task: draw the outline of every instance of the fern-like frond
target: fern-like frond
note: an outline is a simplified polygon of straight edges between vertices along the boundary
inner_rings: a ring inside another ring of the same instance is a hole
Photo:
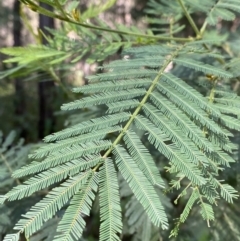
[[[231,78],[232,76],[232,74],[222,69],[214,67],[214,66],[206,64],[204,64],[201,62],[196,60],[185,58],[176,58],[175,61],[178,64],[186,67],[191,68],[197,71],[200,71],[207,74],[211,74],[215,76],[226,78]]]
[[[209,181],[204,185],[200,187],[201,193],[202,193],[204,198],[206,198],[211,205],[216,204],[216,200],[219,200],[220,198],[220,196],[215,185],[213,184],[217,181],[215,177],[208,172],[209,177]]]
[[[205,113],[197,108],[197,107],[198,106],[193,103],[189,103],[187,99],[185,97],[181,98],[175,91],[174,89],[164,83],[162,83],[157,85],[158,90],[164,94],[180,108],[189,115],[196,119],[198,121],[203,125],[201,126],[205,126],[211,130],[215,133],[217,133],[223,137],[225,137],[227,138],[225,134],[224,134],[219,126],[213,121],[207,117]]]
[[[129,69],[131,70],[126,70],[123,72],[119,70],[119,71],[110,72],[88,77],[89,81],[89,82],[93,83],[97,81],[101,81],[118,80],[134,79],[139,78],[153,78],[156,76],[157,72],[157,71],[145,69],[138,69],[138,71],[136,71]]]
[[[212,160],[218,164],[223,165],[229,167],[230,165],[230,163],[234,163],[235,161],[230,155],[219,148],[220,147],[215,146],[215,152],[210,153],[206,153],[207,156]]]
[[[149,141],[167,158],[183,173],[187,176],[190,180],[199,185],[203,185],[205,182],[204,178],[203,178],[199,169],[189,161],[187,155],[184,153],[180,151],[182,150],[176,147],[178,146],[170,145],[166,145],[164,142],[170,139],[149,121],[148,120],[141,116],[137,116],[135,119],[136,126],[139,128],[144,130],[148,132],[149,136],[148,137]]]
[[[156,69],[161,65],[163,64],[165,59],[164,56],[152,56],[148,57],[135,59],[131,61],[128,61],[128,59],[124,60],[125,61],[121,60],[115,61],[103,67],[106,69],[122,70],[125,69],[135,69],[140,67],[138,66],[143,66],[148,67],[152,69]]]
[[[76,88],[73,89],[73,92],[80,93],[91,93],[104,92],[117,91],[130,89],[135,88],[146,87],[150,86],[152,80],[148,79],[137,80],[137,78],[135,82],[134,80],[128,81],[121,81],[121,83],[120,83],[116,81],[110,81],[97,83]]]
[[[233,136],[232,129],[240,130],[239,121],[236,117],[237,109],[240,105],[239,98],[235,95],[231,95],[218,87],[217,81],[231,78],[232,74],[214,62],[206,63],[205,57],[215,57],[219,55],[202,49],[198,44],[187,44],[179,45],[172,43],[167,45],[155,46],[145,46],[141,48],[132,48],[124,53],[125,57],[121,60],[115,61],[103,67],[103,72],[90,77],[88,85],[76,88],[75,92],[88,94],[87,96],[63,106],[63,110],[72,110],[104,104],[108,106],[108,112],[114,113],[86,121],[72,126],[45,138],[45,145],[29,157],[36,159],[45,158],[41,160],[35,160],[30,164],[14,172],[13,177],[20,177],[31,174],[36,174],[27,181],[14,189],[1,198],[3,203],[6,199],[12,200],[25,197],[36,191],[56,183],[66,181],[57,189],[53,189],[47,197],[34,206],[27,214],[26,219],[17,225],[17,230],[26,232],[28,237],[40,228],[44,220],[48,220],[73,197],[59,225],[58,232],[54,239],[71,241],[81,237],[85,224],[84,215],[88,215],[97,189],[97,183],[96,176],[100,175],[100,240],[118,240],[122,229],[121,212],[116,171],[112,159],[136,198],[143,208],[135,214],[130,210],[128,217],[134,226],[133,232],[146,222],[145,214],[153,224],[164,229],[168,228],[167,216],[162,203],[163,198],[157,192],[157,188],[164,185],[159,169],[168,164],[167,171],[178,178],[169,189],[176,188],[180,190],[181,186],[187,184],[178,197],[186,196],[188,188],[194,191],[179,221],[184,223],[196,201],[199,206],[202,218],[208,222],[214,219],[212,206],[220,197],[231,203],[237,196],[237,192],[217,179],[220,172],[234,160],[230,155],[236,146],[230,141]],[[207,82],[206,97],[192,83],[188,84],[187,75],[198,76]],[[157,166],[150,154],[151,146],[157,155],[166,157]],[[166,7],[175,6],[177,2],[169,2],[164,0]],[[227,112],[222,109],[234,106],[234,112]],[[71,184],[72,180],[76,181],[74,188],[70,188]],[[150,233],[146,232],[142,237],[151,237]],[[146,134],[147,138],[139,139],[142,134]],[[81,182],[81,175],[85,176]],[[131,112],[121,112],[127,110]]]
[[[181,131],[162,114],[153,106],[149,104],[146,104],[143,109],[146,115],[151,121],[153,123],[162,131],[167,135],[172,142],[173,142],[188,155],[191,159],[196,165],[200,162],[204,165],[208,165],[208,161],[206,157],[196,146],[192,141],[187,138],[185,134],[182,135],[182,131]]]
[[[210,226],[209,221],[215,220],[214,219],[214,212],[212,206],[210,204],[203,202],[200,204],[201,210],[201,214],[203,218],[203,219],[207,221],[209,226]]]
[[[8,234],[4,237],[4,241],[18,241],[20,237],[20,231],[19,233],[13,234]]]
[[[173,75],[169,73],[164,73],[163,76],[163,81],[165,81],[171,86],[175,89],[181,94],[186,97],[191,101],[195,102],[196,103],[203,109],[208,112],[212,115],[216,117],[219,117],[220,115],[219,111],[218,111],[210,105],[209,104],[206,99],[200,93],[180,79]]]
[[[188,101],[185,97],[181,97],[170,87],[165,84],[162,83],[157,85],[158,90],[164,94],[172,101],[178,106],[185,112],[189,115],[198,120],[202,125],[203,126],[205,126],[211,130],[215,133],[217,133],[222,136],[224,137],[226,136],[221,129],[217,124],[207,117],[205,117],[206,115],[203,111],[199,110],[195,104],[191,102]]]
[[[212,181],[215,186],[216,187],[220,189],[220,194],[227,202],[232,203],[233,203],[233,199],[234,199],[238,198],[238,194],[236,193],[238,193],[234,188],[227,184],[222,183],[219,181],[215,179],[212,180]]]
[[[57,152],[55,152],[48,157],[43,161],[40,162],[34,161],[30,164],[14,172],[14,176],[18,177],[27,175],[40,172],[47,169],[67,162],[90,154],[96,154],[103,150],[107,150],[111,145],[111,141],[97,141],[95,142],[89,142],[84,144],[84,143],[77,145],[76,145],[69,147]]]
[[[220,147],[223,150],[227,152],[232,153],[233,151],[233,150],[237,149],[237,146],[233,143],[230,142],[228,138],[224,138],[221,136],[219,136],[210,131],[207,133],[209,134],[208,138],[216,147],[216,148]],[[222,131],[225,132],[224,128],[222,128]],[[225,134],[228,134],[228,130],[227,133]]]
[[[204,134],[194,123],[190,121],[184,113],[173,105],[172,104],[168,99],[158,93],[153,92],[150,97],[150,98],[159,110],[165,114],[169,119],[175,123],[175,125],[179,125],[180,127],[191,140],[202,149],[208,151],[214,151],[214,149],[211,142],[206,139],[208,138],[205,138]]]
[[[182,213],[181,213],[180,217],[178,221],[173,229],[170,234],[170,237],[175,236],[173,237],[177,237],[179,230],[179,228],[180,224],[185,222],[189,215],[191,210],[192,210],[194,204],[197,200],[198,198],[197,191],[198,190],[194,189],[191,194]]]
[[[214,107],[220,111],[221,113],[226,114],[232,114],[236,115],[239,120],[240,116],[240,112],[239,108],[234,107],[230,106],[232,107],[230,109],[228,105],[220,104],[215,103]]]
[[[185,3],[189,6],[192,11],[199,11],[203,12],[207,14],[206,22],[211,25],[215,25],[219,22],[219,18],[227,21],[231,21],[235,19],[236,15],[235,12],[240,12],[239,2],[236,0],[218,0],[216,1],[212,0],[204,1],[198,0],[194,1],[188,0],[184,0]]]
[[[92,141],[101,140],[109,133],[113,133],[121,130],[121,127],[117,126],[113,126],[115,127],[106,128],[91,132],[91,133],[81,135],[81,136],[69,138],[64,140],[58,141],[55,143],[48,143],[43,145],[43,146],[36,150],[31,154],[28,156],[31,158],[37,159],[38,158],[42,158],[50,154],[51,153],[56,152],[63,149],[67,147],[71,147],[71,146]]]
[[[79,239],[82,235],[83,230],[85,226],[85,222],[82,216],[85,215],[89,215],[92,204],[92,202],[94,199],[98,186],[98,175],[97,173],[93,173],[90,177],[89,179],[74,196],[71,201],[69,206],[65,212],[65,213],[63,217],[58,226],[57,230],[58,234],[55,236],[54,240],[60,240],[73,241]]]
[[[190,211],[191,211],[192,207],[198,198],[198,195],[196,193],[197,191],[196,190],[192,190],[191,196],[190,196],[184,209],[180,217],[179,221],[182,223],[184,223],[189,215]]]
[[[224,1],[218,1],[212,9],[207,19],[210,25],[211,24],[216,24],[219,17],[225,20],[229,21],[234,20],[235,16],[234,12],[232,11],[240,12],[239,3],[235,0],[226,0]]]
[[[134,99],[132,100],[121,101],[119,102],[107,104],[108,108],[107,112],[109,113],[113,113],[125,111],[130,109],[137,108],[139,104],[139,101]]]
[[[88,171],[84,173],[67,180],[66,182],[62,183],[60,187],[57,187],[50,191],[48,195],[34,206],[23,216],[24,218],[19,220],[19,221],[15,226],[15,230],[23,231],[24,229],[26,237],[30,237],[33,233],[40,229],[43,224],[48,220],[53,217],[53,215],[65,205],[75,193],[77,193],[82,186],[86,183],[88,178],[92,171]]]
[[[239,120],[233,117],[225,115],[222,115],[221,122],[223,125],[231,129],[233,129],[239,131],[240,131],[240,125]]]
[[[239,76],[239,72],[238,67],[240,63],[240,58],[236,57],[234,58],[227,63],[226,64],[226,68],[232,73],[234,77],[238,77]]]
[[[101,223],[100,228],[100,241],[109,241],[107,240],[115,241],[119,241],[120,239],[118,235],[122,232],[121,208],[120,204],[119,189],[116,172],[114,165],[111,159],[106,159],[103,165],[100,170],[100,182],[99,186],[100,204],[100,219]]]
[[[86,169],[88,169],[94,166],[103,160],[102,159],[102,158],[98,156],[89,156],[85,159],[73,160],[63,165],[60,165],[56,167],[41,173],[29,179],[22,184],[14,188],[7,193],[5,195],[6,199],[10,201],[23,198],[29,196],[33,193],[37,191],[41,190],[53,184],[61,181],[70,176],[73,176]]]
[[[134,55],[136,59],[137,58],[146,58],[150,56],[153,56],[158,57],[162,59],[161,57],[162,55],[166,56],[170,54],[175,50],[176,50],[176,46],[172,45],[156,46],[158,45],[150,45],[146,46],[141,46],[141,48],[128,48],[126,52],[126,55]],[[147,52],[149,56],[147,56],[143,53],[145,53]]]
[[[119,114],[115,114],[102,117],[93,119],[89,121],[83,122],[81,123],[65,129],[65,130],[52,134],[44,138],[44,141],[49,142],[57,140],[61,140],[70,137],[74,136],[88,132],[95,131],[112,126],[114,126],[128,120],[130,114],[128,113],[123,113]]]
[[[130,91],[126,90],[120,91],[116,91],[106,92],[96,95],[88,97],[66,104],[65,103],[62,107],[62,110],[72,110],[86,107],[90,107],[94,105],[106,104],[108,103],[115,102],[128,99],[132,99],[136,97],[140,97],[144,95],[145,93],[145,89],[144,89],[138,88],[140,89],[133,89]]]
[[[124,178],[128,183],[133,192],[146,211],[150,219],[155,225],[160,226],[164,229],[168,228],[167,218],[163,207],[153,187],[146,177],[138,167],[133,160],[129,155],[123,147],[117,146],[113,152],[116,158],[116,160],[119,170]]]
[[[140,140],[136,133],[135,134],[132,130],[128,130],[130,131],[126,132],[123,138],[124,141],[127,146],[127,148],[134,161],[136,162],[139,168],[145,175],[153,185],[157,185],[161,187],[164,187],[164,182],[160,176],[159,171],[156,166],[153,159],[152,158],[148,151]]]
[[[214,101],[218,103],[223,104],[234,107],[238,107],[238,108],[240,107],[240,103],[238,99],[238,101],[234,98],[227,98],[221,97],[223,98],[214,98]]]

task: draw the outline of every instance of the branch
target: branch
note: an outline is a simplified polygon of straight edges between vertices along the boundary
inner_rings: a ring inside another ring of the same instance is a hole
[[[109,32],[114,33],[131,36],[140,37],[144,38],[151,39],[166,41],[186,42],[189,42],[194,40],[194,38],[190,38],[170,37],[154,35],[151,35],[135,33],[126,31],[116,30],[110,28],[100,27],[95,25],[83,23],[70,18],[65,14],[62,16],[58,14],[56,14],[40,6],[39,6],[30,0],[19,0],[21,1],[29,8],[33,11],[38,12],[41,14],[64,21],[81,26],[81,27],[93,29],[105,32]]]
[[[202,37],[200,32],[194,21],[190,15],[184,4],[182,0],[178,0],[179,3],[182,8],[183,11],[190,24],[195,32],[197,36],[197,40],[198,39]]]

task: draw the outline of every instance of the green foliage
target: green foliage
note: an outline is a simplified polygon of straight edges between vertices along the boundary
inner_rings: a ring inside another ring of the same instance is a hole
[[[85,226],[85,222],[82,216],[83,215],[89,215],[92,203],[95,197],[95,193],[97,189],[98,178],[98,174],[96,173],[92,174],[91,172],[89,179],[85,185],[81,187],[81,188],[72,199],[70,205],[66,211],[61,221],[60,222],[57,231],[62,234],[60,234],[55,237],[55,240],[69,240],[69,241],[78,239],[82,234],[83,230]]]
[[[3,53],[13,56],[5,62],[16,62],[20,64],[13,70],[3,73],[2,77],[12,74],[20,68],[27,68],[29,72],[36,71],[43,60],[47,69],[58,82],[54,68],[67,59],[72,64],[88,54],[88,60],[100,61],[116,52],[120,47],[124,48],[122,59],[113,61],[100,67],[100,73],[88,77],[89,84],[72,89],[76,93],[82,93],[84,97],[63,105],[62,110],[67,111],[100,106],[99,110],[103,112],[102,104],[108,107],[107,114],[71,126],[63,130],[45,137],[45,144],[29,155],[33,162],[13,171],[12,177],[17,178],[34,175],[0,197],[1,203],[21,199],[46,188],[51,189],[43,199],[32,206],[13,228],[18,233],[6,236],[4,240],[18,240],[21,232],[28,239],[43,226],[44,222],[52,219],[62,209],[66,209],[53,240],[80,240],[86,225],[85,216],[89,216],[94,201],[99,193],[100,221],[100,240],[119,240],[124,228],[124,219],[132,228],[131,235],[136,231],[135,240],[156,240],[166,236],[166,229],[171,228],[170,239],[177,236],[182,223],[186,223],[193,209],[209,226],[221,210],[223,201],[228,202],[227,209],[224,213],[225,221],[230,225],[231,221],[229,215],[234,199],[238,199],[238,192],[227,182],[222,180],[222,172],[235,162],[233,157],[237,147],[233,140],[235,131],[240,131],[239,115],[240,97],[227,86],[237,75],[238,59],[234,58],[229,62],[220,48],[216,48],[204,34],[208,25],[216,25],[219,17],[225,20],[233,20],[235,16],[233,10],[239,11],[238,0],[216,1],[212,0],[196,1],[181,0],[175,1],[151,1],[147,13],[151,15],[148,22],[157,26],[166,25],[160,34],[153,35],[154,27],[147,35],[133,28],[118,26],[113,30],[100,21],[98,25],[87,24],[86,20],[94,17],[111,6],[115,1],[109,1],[100,9],[92,8],[81,14],[70,7],[73,12],[63,9],[67,1],[40,1],[47,3],[55,8],[55,13],[38,6],[37,1],[26,0],[21,1],[35,11],[65,21],[67,26],[84,35],[82,39],[65,48],[64,28],[53,33],[53,39],[48,39],[49,43],[48,47],[36,46],[27,48],[9,49],[2,49]],[[164,189],[166,195],[175,188],[180,192],[175,201],[176,205],[181,197],[186,203],[173,228],[170,221],[169,203],[159,190]],[[197,37],[180,38],[184,27],[178,22],[185,16]],[[190,14],[202,12],[206,15],[201,28],[198,28]],[[122,218],[121,200],[127,202]],[[126,182],[131,191],[126,194]],[[160,22],[157,17],[162,14],[164,18]],[[143,46],[130,47],[136,43]],[[164,173],[164,167],[170,175]],[[171,21],[166,21],[167,15]],[[221,207],[215,207],[219,202]],[[168,188],[167,179],[170,184]],[[236,219],[233,213],[232,218]]]
[[[3,137],[3,133],[1,131],[0,134],[0,161],[1,159],[0,166],[0,179],[1,183],[0,186],[1,194],[3,194],[9,190],[14,185],[16,181],[12,178],[11,177],[13,170],[17,169],[24,164],[25,164],[25,160],[29,151],[29,147],[23,147],[23,140],[20,140],[17,144],[13,141],[15,141],[16,134],[13,130],[5,139],[4,141]],[[1,227],[0,230],[1,236],[5,232],[10,223],[15,219],[13,217],[14,213],[14,209],[17,207],[9,208],[4,205],[0,207],[1,219],[0,223]],[[18,179],[17,182],[19,182]]]
[[[107,160],[101,168],[100,173],[100,213],[101,220],[100,235],[100,240],[119,240],[118,233],[121,233],[122,228],[121,215],[120,198],[118,188],[119,190],[117,179],[116,171],[113,164],[112,160]]]
[[[236,0],[225,0],[214,2],[216,1],[195,1],[185,0],[186,4],[190,6],[191,10],[194,11],[199,10],[207,15],[206,21],[211,25],[216,25],[218,21],[218,17],[224,20],[231,21],[235,19],[235,12],[240,12],[240,9]],[[198,7],[201,6],[201,8]]]
[[[20,185],[21,183],[19,179],[15,179],[11,177],[12,172],[18,169],[26,163],[27,157],[30,151],[34,147],[31,145],[27,145],[23,146],[24,141],[21,139],[17,142],[15,141],[17,132],[13,131],[5,137],[5,139],[1,131],[0,152],[1,170],[0,186],[1,194],[5,193],[15,185],[16,183]],[[4,235],[5,233],[10,231],[9,229],[11,226],[12,222],[16,222],[20,218],[19,205],[18,203],[13,203],[10,205],[7,204],[0,207],[1,218],[0,225],[0,235]],[[52,232],[48,232],[52,229],[56,229],[57,224],[59,220],[55,218],[42,227],[41,234],[37,234],[32,236],[32,240],[41,241],[43,237],[51,240]],[[41,194],[35,194],[32,199],[26,200],[22,206],[21,210],[27,210],[29,206],[33,205],[34,202],[39,202]],[[11,237],[16,237],[19,235],[12,235]]]

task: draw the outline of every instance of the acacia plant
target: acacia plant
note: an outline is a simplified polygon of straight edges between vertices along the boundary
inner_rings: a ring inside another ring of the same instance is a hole
[[[226,180],[230,171],[233,176],[234,169],[229,168],[237,159],[236,131],[240,131],[240,99],[232,88],[232,84],[238,81],[239,57],[231,51],[231,44],[226,49],[226,40],[231,34],[216,32],[217,24],[235,19],[235,12],[240,12],[239,0],[160,0],[150,0],[146,11],[148,26],[147,31],[120,25],[110,27],[96,16],[113,6],[115,1],[110,0],[100,6],[93,6],[82,13],[78,9],[78,1],[56,0],[40,0],[54,7],[53,12],[39,6],[38,0],[20,0],[24,5],[36,12],[58,19],[63,23],[58,30],[50,30],[52,37],[44,36],[49,43],[45,46],[40,44],[19,48],[8,48],[0,50],[10,56],[6,63],[18,62],[17,66],[1,74],[1,78],[21,72],[23,77],[42,69],[50,74],[55,81],[74,99],[75,95],[71,94],[65,84],[57,74],[60,69],[68,69],[82,58],[90,62],[104,61],[96,74],[88,77],[88,84],[73,88],[73,93],[81,93],[81,98],[61,106],[63,111],[82,109],[82,112],[75,112],[75,123],[63,130],[45,137],[43,146],[33,152],[29,157],[33,162],[14,171],[12,175],[16,180],[31,175],[28,179],[0,197],[2,203],[25,198],[42,189],[51,188],[45,197],[29,209],[15,225],[15,233],[6,235],[5,241],[19,240],[21,232],[28,239],[42,227],[44,223],[56,216],[61,209],[65,210],[58,225],[53,240],[80,241],[86,225],[85,217],[89,215],[94,201],[99,205],[100,219],[100,241],[116,241],[131,233],[133,240],[158,240],[169,235],[169,240],[173,240],[187,221],[193,214],[198,221],[200,215],[212,231],[210,240],[221,240],[231,230],[232,240],[239,240],[239,232],[236,228],[238,208],[232,203],[238,196],[238,192]],[[177,193],[174,203],[185,202],[177,219],[173,221],[171,199],[173,193]],[[99,106],[88,120],[77,122],[86,109],[91,110],[94,106]],[[104,60],[122,48],[122,58],[105,64]],[[71,42],[66,36],[68,30],[74,31],[80,37]],[[197,23],[192,16],[202,16]],[[219,213],[224,216],[219,222]],[[222,230],[221,225],[225,222],[226,226]]]

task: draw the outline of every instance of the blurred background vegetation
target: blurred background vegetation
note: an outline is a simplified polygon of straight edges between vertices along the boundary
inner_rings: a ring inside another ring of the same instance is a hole
[[[36,142],[40,140],[48,134],[62,129],[66,118],[61,116],[56,117],[61,105],[70,100],[69,96],[65,93],[61,86],[57,85],[51,78],[51,76],[45,76],[42,78],[38,72],[38,76],[31,76],[20,78],[17,74],[16,78],[11,77],[1,78],[0,87],[1,104],[0,109],[0,124],[2,131],[6,134],[12,130],[16,130],[19,136],[25,138],[25,142]],[[12,46],[25,46],[32,43],[36,43],[40,41],[47,42],[44,38],[40,39],[36,36],[40,29],[49,36],[49,31],[46,31],[46,27],[52,29],[57,29],[61,24],[58,20],[43,16],[29,10],[22,6],[18,0],[10,1],[6,2],[0,1],[0,48]],[[145,25],[140,20],[143,15],[143,9],[147,1],[131,1],[117,1],[113,7],[100,17],[110,24],[112,21],[126,25],[137,24],[142,27]],[[96,65],[87,63],[83,59],[70,69],[71,73],[64,81],[69,87],[80,84],[84,81],[83,77],[92,73]],[[98,0],[88,1],[80,1],[79,7],[82,12],[88,8],[90,4],[98,4]],[[0,70],[4,70],[9,69],[13,64],[3,64],[5,56],[0,53]],[[76,36],[71,31],[68,36],[74,43]]]
[[[95,72],[96,66],[120,57],[121,47],[115,49],[110,57],[100,59],[96,62],[94,58],[84,58],[71,64],[65,64],[64,68],[55,69],[58,77],[62,78],[60,83],[52,71],[44,71],[40,68],[34,73],[28,73],[24,67],[10,75],[5,73],[17,65],[14,63],[5,63],[6,55],[0,53],[0,128],[1,132],[0,139],[0,154],[1,160],[0,165],[2,178],[0,179],[6,188],[1,188],[0,194],[4,193],[20,181],[11,179],[10,175],[12,171],[27,163],[27,156],[31,148],[36,148],[44,137],[49,134],[63,129],[65,125],[76,121],[76,112],[65,113],[60,111],[60,105],[78,97],[70,91],[71,87],[82,85],[86,81],[85,76]],[[54,34],[54,29],[62,28],[62,23],[58,20],[43,16],[29,10],[22,6],[18,0],[0,1],[0,48],[16,46],[24,46],[38,43],[49,44],[44,35],[51,39]],[[214,240],[240,240],[240,219],[240,205],[235,205],[231,212],[218,213],[216,219],[216,229],[221,229],[222,223],[226,222],[225,228],[231,231],[231,235],[227,232],[214,239],[203,221],[195,222],[193,217],[184,227],[177,240],[197,240],[201,241]],[[100,14],[100,18],[110,25],[114,22],[128,26],[132,25],[142,29],[147,29],[144,10],[148,0],[117,0],[115,4],[105,12]],[[0,208],[0,241],[4,235],[11,230],[20,215],[43,196],[48,191],[44,189],[43,193],[38,193],[20,203],[14,202]],[[217,31],[228,39],[223,46],[227,54],[240,57],[240,18],[239,16],[232,22],[219,21]],[[87,221],[86,240],[98,240],[99,218],[95,207],[95,212]],[[236,151],[235,156],[238,161],[233,172],[225,173],[223,177],[240,192],[239,164],[240,154]],[[58,216],[44,226],[43,231],[38,233],[30,239],[35,241],[50,240],[53,235],[49,230],[53,229],[58,221]],[[177,205],[173,203],[178,194],[174,193],[170,195],[169,211],[173,217],[178,218],[184,207],[184,201],[180,201]],[[80,12],[84,12],[92,4],[100,4],[100,0],[81,0],[79,6]],[[133,234],[136,230],[125,227],[124,240],[143,240],[139,237],[134,239]],[[67,35],[69,45],[75,46],[79,36],[70,30]],[[185,36],[193,34],[190,25],[188,28],[187,19],[182,19],[182,24],[186,23]],[[196,13],[193,17],[200,26],[205,19],[200,15]],[[231,82],[233,89],[239,93],[239,82]],[[83,120],[88,114],[87,110],[85,115],[78,116],[78,120]],[[236,135],[235,142],[239,144],[240,136]],[[93,108],[90,116],[98,115]],[[51,29],[52,36],[47,29]]]

